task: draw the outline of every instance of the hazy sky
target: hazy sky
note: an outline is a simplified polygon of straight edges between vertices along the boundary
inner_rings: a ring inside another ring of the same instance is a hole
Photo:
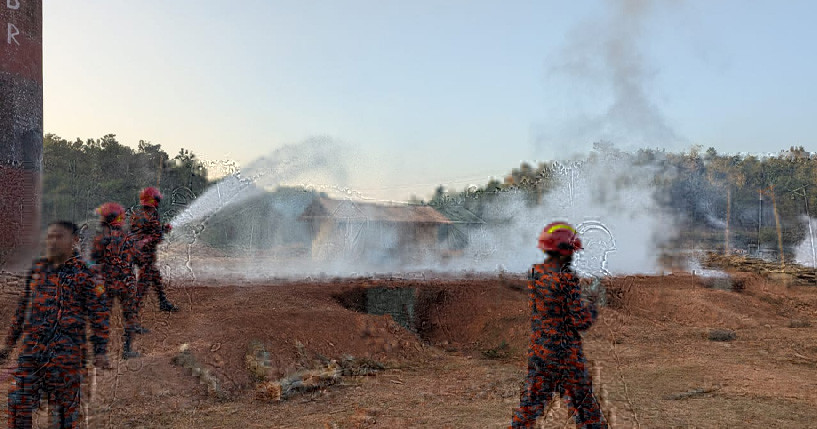
[[[817,2],[809,1],[486,1],[469,0],[337,1],[88,0],[87,2],[44,1],[45,131],[70,139],[116,134],[123,143],[135,147],[141,138],[159,144],[173,156],[183,146],[206,160],[233,159],[244,165],[287,144],[296,144],[314,136],[328,137],[354,149],[347,185],[376,198],[407,199],[412,192],[426,198],[440,182],[458,189],[504,175],[523,161],[549,160],[588,150],[594,140],[607,139],[625,148],[646,146],[685,149],[694,143],[728,152],[775,152],[796,144],[812,151],[817,129],[817,57],[815,53]]]

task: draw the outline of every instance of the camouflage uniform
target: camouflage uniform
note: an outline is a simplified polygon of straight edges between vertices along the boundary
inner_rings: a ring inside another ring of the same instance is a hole
[[[541,416],[551,397],[552,392],[558,392],[567,404],[568,410],[575,419],[579,428],[608,428],[598,404],[592,393],[592,382],[582,348],[581,331],[587,330],[594,322],[597,316],[595,305],[582,305],[581,290],[578,279],[571,269],[561,269],[555,260],[549,260],[542,264],[534,265],[529,275],[529,306],[532,314],[531,325],[532,330],[528,354],[528,376],[520,400],[520,405],[514,412],[511,428],[532,428],[537,418]]]
[[[92,259],[97,265],[99,274],[104,278],[106,284],[107,306],[112,309],[113,298],[118,298],[122,307],[125,327],[124,338],[126,353],[130,348],[130,341],[133,335],[137,330],[138,304],[136,279],[132,267],[135,257],[134,240],[120,228],[110,228],[110,234],[100,233],[95,239],[93,244]]]
[[[139,276],[137,288],[137,299],[140,304],[149,285],[153,285],[159,299],[161,307],[172,307],[166,296],[162,283],[161,273],[156,266],[156,250],[164,235],[164,227],[160,220],[158,210],[153,207],[143,206],[133,212],[130,221],[130,231],[136,243],[137,249],[136,264],[139,268]]]
[[[106,355],[109,327],[108,322],[109,312],[106,305],[104,285],[98,281],[77,252],[68,261],[57,267],[50,266],[44,258],[35,262],[28,276],[6,344],[10,350],[23,335],[23,345],[8,398],[9,428],[31,428],[33,411],[38,408],[41,390],[48,392],[53,424],[61,428],[74,428],[79,426],[79,412],[82,372],[86,339],[86,324],[90,321],[92,330],[91,340],[95,356]]]

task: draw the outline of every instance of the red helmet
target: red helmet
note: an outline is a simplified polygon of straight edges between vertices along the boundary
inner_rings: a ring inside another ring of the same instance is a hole
[[[577,250],[582,249],[582,244],[574,228],[566,222],[553,222],[545,227],[538,239],[538,248],[545,252],[550,251],[554,251],[566,256],[572,254]]]
[[[159,203],[162,198],[162,195],[158,189],[154,187],[148,187],[141,190],[139,196],[140,201],[141,205],[145,206],[158,207]]]
[[[100,222],[115,227],[119,227],[124,224],[125,210],[120,204],[113,202],[106,202],[96,209],[96,213],[100,216]]]

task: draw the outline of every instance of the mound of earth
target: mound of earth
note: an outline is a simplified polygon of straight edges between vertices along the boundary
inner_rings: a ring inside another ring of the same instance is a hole
[[[225,281],[170,282],[167,294],[181,309],[181,313],[161,313],[152,291],[144,306],[143,324],[152,331],[137,338],[135,347],[144,357],[126,361],[118,358],[121,348],[121,313],[115,308],[110,354],[115,369],[97,372],[97,397],[90,400],[94,408],[92,427],[319,427],[507,427],[513,407],[517,406],[526,368],[525,356],[529,325],[525,280],[473,278],[440,280],[372,279],[253,283]],[[814,328],[817,317],[817,287],[786,287],[756,275],[733,273],[745,286],[739,291],[714,289],[702,278],[690,275],[619,277],[605,282],[608,290],[617,294],[615,305],[602,309],[598,321],[585,335],[586,355],[599,365],[597,392],[604,391],[619,423],[649,427],[807,427],[817,419],[817,384],[813,376],[817,363]],[[252,343],[260,343],[269,354],[270,378],[282,377],[303,368],[318,355],[332,359],[352,356],[382,362],[387,369],[373,376],[345,377],[341,383],[280,402],[260,401],[254,395],[255,380],[245,357]],[[214,398],[196,375],[172,363],[183,343],[224,389],[227,398]],[[8,327],[21,286],[19,277],[0,277],[0,321]],[[710,342],[707,334],[714,329],[734,330],[734,341]],[[568,414],[561,406],[546,421],[546,427],[561,427]]]

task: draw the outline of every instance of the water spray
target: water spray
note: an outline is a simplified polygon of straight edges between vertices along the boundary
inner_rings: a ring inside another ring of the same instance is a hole
[[[591,283],[586,289],[589,295],[599,297],[598,305],[606,306],[606,291],[601,282],[602,277],[612,276],[607,267],[608,259],[608,254],[616,251],[616,244],[615,239],[611,231],[600,221],[591,220],[583,222],[576,227],[577,234],[582,238],[583,246],[587,249],[592,249],[597,246],[601,251],[600,259],[598,264],[593,264],[594,260],[587,256],[586,251],[581,251],[577,253],[577,258],[573,266],[577,273],[584,276],[592,278]],[[592,236],[599,235],[598,238]]]

